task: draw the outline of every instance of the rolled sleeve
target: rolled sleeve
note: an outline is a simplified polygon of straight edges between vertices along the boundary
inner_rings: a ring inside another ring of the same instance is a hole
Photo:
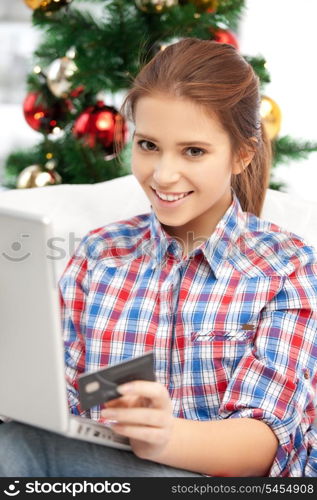
[[[280,443],[268,476],[273,477],[280,477],[304,475],[304,469],[311,446],[307,438],[313,421],[316,417],[317,349],[317,267],[315,263],[307,263],[298,267],[293,273],[286,277],[280,290],[262,311],[253,343],[239,363],[227,388],[219,410],[219,418],[253,418],[264,421],[273,431]]]

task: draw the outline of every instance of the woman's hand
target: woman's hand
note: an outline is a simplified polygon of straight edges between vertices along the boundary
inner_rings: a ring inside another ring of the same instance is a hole
[[[172,414],[172,403],[167,390],[163,384],[157,382],[141,381],[134,381],[117,387],[117,389],[123,396],[105,404],[105,409],[101,411],[101,416],[117,422],[111,426],[115,432],[129,438],[132,449],[137,456],[144,459],[155,460],[165,449],[171,438],[173,428],[174,418]]]

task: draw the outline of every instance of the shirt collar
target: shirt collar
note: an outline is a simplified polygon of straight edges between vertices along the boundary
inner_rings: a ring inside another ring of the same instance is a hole
[[[235,247],[235,244],[239,237],[245,225],[245,216],[237,196],[232,188],[232,202],[220,221],[218,223],[214,231],[210,237],[198,247],[191,252],[191,256],[202,251],[216,278],[219,276],[220,268],[224,261],[228,259]],[[180,243],[166,232],[152,209],[150,220],[151,246],[152,255],[158,264],[163,265],[165,259],[168,255],[178,261],[182,261],[182,249]]]

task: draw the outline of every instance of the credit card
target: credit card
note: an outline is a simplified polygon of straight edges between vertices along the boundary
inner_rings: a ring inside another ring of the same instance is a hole
[[[97,405],[100,405],[112,399],[122,396],[116,389],[118,385],[135,380],[155,381],[154,362],[153,350],[144,355],[121,362],[115,365],[110,366],[91,373],[79,375],[78,379],[79,389],[79,399],[82,410],[85,410]]]

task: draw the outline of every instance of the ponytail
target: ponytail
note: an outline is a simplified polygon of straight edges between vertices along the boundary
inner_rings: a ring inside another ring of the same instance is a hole
[[[260,143],[257,144],[254,156],[250,164],[237,175],[233,175],[231,185],[240,202],[243,211],[252,213],[257,216],[260,216],[264,203],[266,191],[269,185],[270,179],[271,162],[272,154],[271,142],[261,121],[261,138]]]

